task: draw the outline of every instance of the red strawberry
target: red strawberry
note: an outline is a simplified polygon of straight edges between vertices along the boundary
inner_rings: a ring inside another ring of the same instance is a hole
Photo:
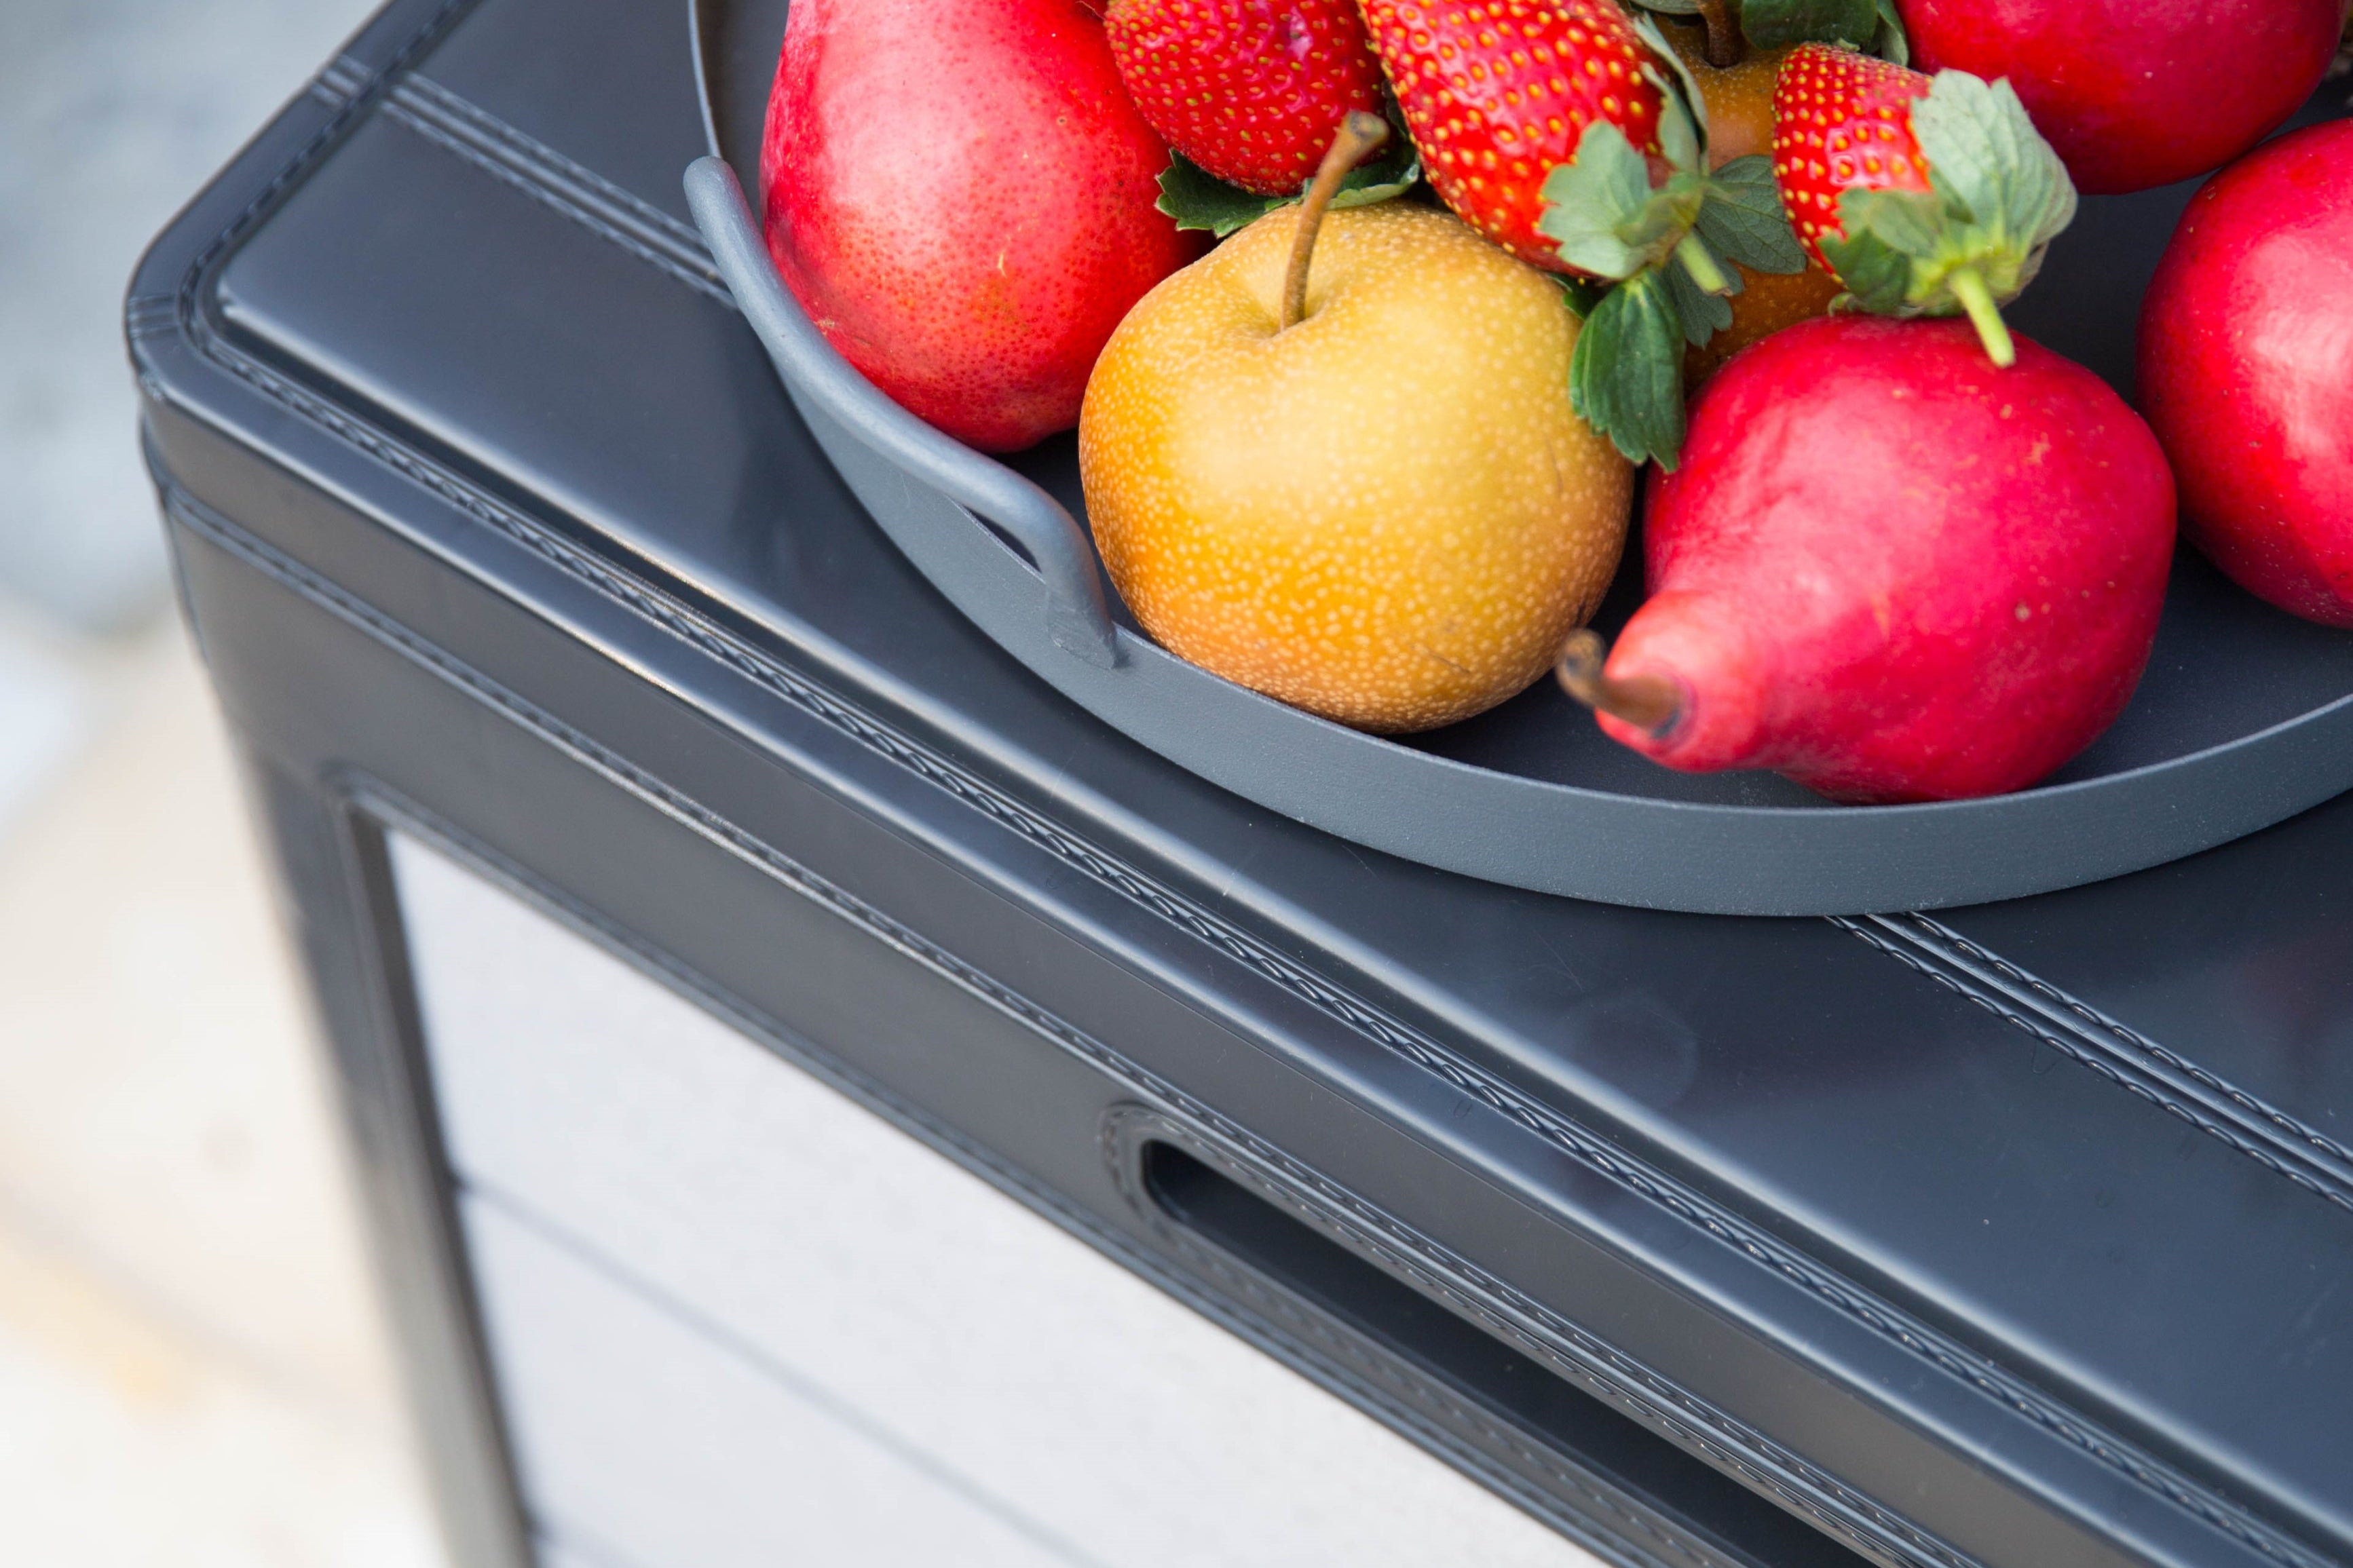
[[[1432,186],[1455,214],[1524,261],[1555,271],[1577,271],[1561,259],[1557,244],[1537,231],[1547,205],[1542,188],[1554,168],[1574,163],[1586,127],[1600,120],[1614,124],[1636,150],[1656,153],[1662,101],[1647,50],[1616,0],[1361,0],[1365,18]]]
[[[1817,263],[1830,268],[1817,240],[1825,233],[1843,237],[1839,217],[1839,197],[1848,189],[1930,190],[1926,163],[1910,123],[1911,104],[1929,91],[1931,78],[1873,57],[1809,42],[1796,49],[1779,69],[1773,95],[1772,157],[1784,206],[1802,244]]]
[[[1217,178],[1262,195],[1296,195],[1312,177],[1337,127],[1350,110],[1379,111],[1381,75],[1353,0],[1112,0],[1105,13],[1106,32],[1124,82],[1143,117],[1177,152]]]
[[[2073,219],[2077,198],[2063,165],[2032,124],[2011,85],[1947,69],[1929,77],[1843,48],[1808,42],[1782,65],[1775,89],[1774,171],[1783,205],[1805,248],[1838,276],[1854,303],[1875,313],[1902,316],[1968,314],[1995,364],[2012,364],[2016,353],[1997,309],[2030,281],[2050,240]]]

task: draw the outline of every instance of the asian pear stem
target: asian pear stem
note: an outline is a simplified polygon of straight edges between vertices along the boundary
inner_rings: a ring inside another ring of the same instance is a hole
[[[1613,679],[1603,671],[1609,647],[1600,636],[1588,628],[1581,628],[1570,635],[1555,667],[1556,679],[1571,697],[1599,712],[1608,714],[1654,736],[1662,736],[1672,729],[1683,716],[1683,697],[1675,684],[1665,678],[1648,674]]]
[[[1726,0],[1697,0],[1697,8],[1705,28],[1705,58],[1710,66],[1722,69],[1739,63],[1746,54],[1745,37],[1736,22],[1732,18]]]
[[[1345,176],[1387,141],[1390,129],[1382,116],[1354,110],[1345,117],[1300,208],[1287,273],[1279,331],[1293,327],[1303,318],[1312,254],[1324,216]]]

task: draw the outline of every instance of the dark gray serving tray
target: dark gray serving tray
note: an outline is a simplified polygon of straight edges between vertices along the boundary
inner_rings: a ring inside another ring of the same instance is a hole
[[[1256,803],[1328,832],[1399,857],[1508,885],[1604,902],[1699,912],[1779,915],[1868,913],[1981,903],[2083,884],[2172,860],[2253,832],[2353,787],[2353,637],[2296,620],[2238,591],[2187,550],[2178,557],[2157,649],[2135,700],[2107,734],[2040,787],[1989,799],[1908,806],[1841,807],[1771,773],[1685,774],[1661,768],[1614,744],[1547,681],[1475,720],[1404,740],[1363,735],[1244,689],[1166,654],[1143,635],[1107,587],[1086,530],[1072,438],[1064,435],[1002,462],[971,450],[904,413],[830,350],[779,282],[742,193],[755,189],[761,133],[787,0],[689,0],[711,156],[687,171],[688,197],[718,265],[809,427],[875,521],[934,586],[992,638],[1072,701],[1156,752]],[[2026,334],[2093,367],[2129,396],[2137,301],[2194,183],[2132,196],[2090,199],[2010,319]],[[1612,634],[1641,600],[1639,542],[1597,624]],[[2343,89],[2332,83],[2296,122],[2344,114]]]

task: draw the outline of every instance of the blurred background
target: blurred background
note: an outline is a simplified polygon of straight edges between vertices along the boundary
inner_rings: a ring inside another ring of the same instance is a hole
[[[0,1561],[16,1568],[241,1564],[436,1568],[441,1559],[426,1515],[354,1227],[350,1184],[216,711],[171,610],[167,564],[136,442],[135,405],[119,325],[121,290],[145,239],[358,26],[368,0],[0,0]]]

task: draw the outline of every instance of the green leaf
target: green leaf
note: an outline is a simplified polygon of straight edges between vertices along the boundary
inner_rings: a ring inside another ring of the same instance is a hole
[[[1897,315],[1911,313],[1907,308],[1914,279],[1914,260],[1868,230],[1850,228],[1844,239],[1826,233],[1818,239],[1826,258],[1847,290],[1852,304],[1874,314]]]
[[[1809,41],[1841,43],[1858,47],[1872,42],[1879,27],[1878,0],[1745,0],[1740,12],[1742,30],[1754,48],[1770,49]]]
[[[1924,260],[1933,258],[1947,237],[1948,211],[1934,195],[1906,191],[1849,189],[1841,194],[1839,211],[1841,227],[1849,237],[1871,234],[1902,254]]]
[[[1661,114],[1658,129],[1662,155],[1670,167],[1679,171],[1696,170],[1704,166],[1704,149],[1694,120],[1678,95],[1671,91],[1662,91]]]
[[[1371,205],[1404,195],[1422,180],[1421,165],[1411,142],[1400,132],[1395,132],[1383,155],[1369,162],[1345,175],[1331,204],[1334,209]],[[1283,202],[1303,198],[1303,190],[1300,198],[1283,198]]]
[[[1644,72],[1660,88],[1664,100],[1661,123],[1662,153],[1672,168],[1704,173],[1708,132],[1705,99],[1692,70],[1648,14],[1639,10],[1629,13],[1634,30],[1653,55],[1655,62],[1645,62]],[[1663,62],[1674,74],[1672,83],[1656,68],[1656,62]]]
[[[1712,175],[1706,198],[1696,218],[1697,232],[1718,253],[1759,272],[1788,275],[1803,271],[1808,260],[1785,213],[1768,155],[1753,154],[1727,163]]]
[[[1221,181],[1172,150],[1170,164],[1158,178],[1161,193],[1155,205],[1176,220],[1179,228],[1206,230],[1222,238],[1271,211],[1301,200],[1304,195],[1263,196]],[[1331,205],[1335,209],[1369,205],[1404,195],[1421,180],[1421,168],[1412,142],[1400,131],[1394,132],[1382,155],[1348,173]]]
[[[1685,430],[1682,373],[1684,333],[1669,286],[1655,270],[1643,272],[1612,289],[1587,320],[1577,338],[1570,368],[1570,391],[1573,409],[1632,462],[1654,459],[1671,472],[1677,464]]]
[[[2063,163],[2036,129],[2007,79],[1991,84],[1961,70],[1938,71],[1927,94],[1912,106],[1912,123],[1936,184],[1963,212],[1959,215],[1992,235],[2032,248],[2047,243],[2073,218],[2076,195]]]
[[[1172,153],[1170,163],[1158,178],[1161,193],[1155,205],[1173,218],[1180,229],[1206,230],[1221,238],[1244,226],[1292,198],[1261,196],[1219,181],[1179,153]]]
[[[1641,268],[1648,258],[1621,237],[1621,230],[1641,219],[1651,197],[1647,164],[1617,126],[1598,119],[1584,129],[1573,162],[1554,168],[1541,190],[1547,207],[1536,225],[1539,231],[1556,242],[1563,260],[1583,271],[1602,278],[1623,279]]]
[[[1896,65],[1909,68],[1911,56],[1907,33],[1894,0],[1876,0],[1879,26],[1869,51]]]
[[[1642,10],[1674,16],[1695,16],[1703,14],[1700,0],[1635,0]]]
[[[1581,322],[1588,318],[1609,292],[1609,285],[1586,279],[1558,274],[1547,274],[1562,289],[1570,310]]]
[[[1670,175],[1663,184],[1651,192],[1641,207],[1618,228],[1618,236],[1646,266],[1662,261],[1692,229],[1707,195],[1708,180],[1696,173],[1678,172]]]
[[[1683,338],[1694,347],[1704,347],[1715,333],[1731,326],[1733,317],[1729,299],[1704,290],[1683,266],[1671,262],[1662,269],[1677,313]],[[1732,279],[1736,291],[1738,287],[1736,277]]]

